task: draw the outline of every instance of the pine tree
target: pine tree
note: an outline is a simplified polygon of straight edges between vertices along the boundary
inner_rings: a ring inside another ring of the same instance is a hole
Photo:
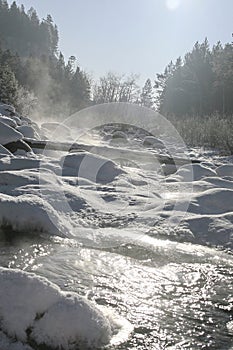
[[[1,66],[0,69],[0,101],[4,103],[10,104],[14,104],[16,100],[17,96],[17,91],[18,85],[14,74],[8,66]]]
[[[145,83],[142,89],[142,91],[140,97],[140,105],[145,107],[152,108],[153,108],[154,104],[153,89],[152,84],[150,79],[148,78]]]

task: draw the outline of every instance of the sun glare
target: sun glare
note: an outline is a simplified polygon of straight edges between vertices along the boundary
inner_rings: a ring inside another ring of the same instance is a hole
[[[181,4],[181,0],[166,0],[166,5],[168,9],[172,11],[173,10],[177,9],[180,5]]]

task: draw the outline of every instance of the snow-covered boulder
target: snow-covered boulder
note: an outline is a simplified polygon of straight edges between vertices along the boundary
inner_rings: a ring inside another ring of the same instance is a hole
[[[124,132],[120,131],[115,131],[111,136],[110,141],[110,145],[115,146],[120,145],[124,145],[128,143],[127,135]]]
[[[9,143],[17,141],[22,139],[23,137],[22,133],[21,133],[18,131],[0,121],[0,144],[5,145]]]
[[[26,125],[29,124],[30,126],[32,122],[30,118],[23,116],[20,117],[22,123]]]
[[[4,116],[11,116],[15,114],[16,112],[14,107],[10,105],[6,104],[4,104],[0,103],[0,114],[2,114]]]
[[[161,167],[161,173],[165,175],[166,176],[173,174],[177,171],[177,168],[175,164],[162,164]]]
[[[7,156],[7,155],[10,156],[12,155],[10,151],[5,148],[5,147],[0,144],[0,158]]]
[[[11,117],[11,119],[13,119],[16,123],[18,126],[22,125],[22,121],[19,116],[15,116],[17,115]]]
[[[112,135],[112,139],[127,139],[127,135],[122,131],[115,131]]]
[[[30,233],[41,232],[47,233],[52,235],[65,236],[70,236],[71,233],[68,230],[63,224],[60,218],[58,213],[54,210],[52,206],[40,197],[35,195],[31,195],[11,196],[0,193],[0,229],[10,228],[16,232],[26,232]]]
[[[186,224],[188,228],[192,233],[194,238],[197,243],[206,244],[207,242],[211,244],[218,245],[229,245],[230,242],[232,242],[233,235],[232,232],[232,227],[233,219],[232,215],[224,214],[216,216],[208,215],[200,215],[198,214],[193,217],[186,219]]]
[[[229,212],[233,212],[233,190],[224,188],[213,188],[197,194],[196,194],[192,200],[191,201],[189,209],[192,213],[193,212],[200,214],[221,214]]]
[[[30,342],[54,349],[61,349],[68,350],[81,348],[90,349],[99,348],[109,343],[112,335],[111,321],[95,305],[90,303],[86,298],[80,296],[76,293],[64,292],[57,286],[46,279],[37,275],[15,269],[8,269],[0,267],[0,311],[1,327],[7,336],[18,341]]]
[[[227,177],[225,176],[232,177],[233,177],[233,164],[226,164],[219,166],[216,170],[217,174],[222,177]]]
[[[0,122],[1,122],[13,128],[16,128],[17,126],[17,125],[16,121],[12,118],[4,116],[0,116]]]
[[[143,141],[143,146],[148,147],[153,147],[163,149],[165,148],[165,145],[164,144],[160,139],[153,136],[146,136]]]
[[[202,164],[196,163],[192,164],[189,164],[182,166],[177,170],[176,174],[180,176],[183,180],[184,181],[193,181],[191,180],[197,181],[205,177],[211,176],[212,177],[217,176],[217,175],[216,171]]]
[[[17,157],[5,157],[1,159],[0,160],[0,171],[13,170],[32,169],[38,169],[40,165],[40,161],[38,159]]]
[[[36,139],[40,139],[39,135],[38,134],[32,126],[28,125],[22,125],[18,127],[17,126],[17,130],[21,133],[22,133],[24,137],[29,138]]]
[[[88,179],[93,182],[102,183],[108,183],[112,181],[119,175],[125,172],[114,162],[106,158],[87,152],[74,152],[76,153],[71,153],[61,158],[60,163],[62,167],[62,176],[75,176]]]
[[[215,177],[205,177],[207,178],[203,178],[202,180],[211,184],[216,187],[222,188],[226,188],[233,189],[233,181],[231,181],[225,178]]]

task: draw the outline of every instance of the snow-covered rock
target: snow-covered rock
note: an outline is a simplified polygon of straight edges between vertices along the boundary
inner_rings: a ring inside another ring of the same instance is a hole
[[[212,176],[210,177],[217,176],[217,175],[216,171],[200,163],[196,163],[192,164],[189,164],[182,166],[177,170],[176,174],[180,176],[181,176],[184,181],[197,181],[205,177]]]
[[[23,116],[20,117],[22,123],[26,125],[31,125],[32,123],[31,119],[27,117]]]
[[[216,245],[228,245],[233,243],[233,235],[232,231],[233,217],[233,213],[226,213],[228,214],[223,214],[216,216],[206,214],[204,215],[198,214],[192,217],[185,220],[188,228],[189,228],[193,235],[193,236],[198,243],[206,244],[207,242]]]
[[[127,140],[127,136],[124,132],[120,131],[115,131],[112,135],[112,139],[123,139]]]
[[[62,222],[58,214],[48,202],[38,196],[29,194],[18,196],[12,196],[1,193],[0,196],[0,228],[4,229],[9,228],[16,232],[25,232],[29,233],[42,232],[60,236],[70,236],[70,232],[66,226]]]
[[[124,172],[116,163],[106,158],[86,152],[74,152],[76,153],[71,153],[61,158],[62,174],[64,176],[75,176],[88,179],[88,180],[99,183],[108,183],[114,180],[118,176]]]
[[[120,131],[116,131],[111,135],[109,144],[114,147],[115,146],[119,146],[117,145],[121,146],[126,145],[128,143],[128,139],[126,134],[124,132]]]
[[[11,142],[14,142],[22,139],[23,137],[22,133],[21,133],[8,125],[0,121],[0,144],[5,145]]]
[[[226,164],[222,165],[217,168],[216,169],[217,174],[221,177],[227,177],[225,176],[233,177],[233,164]]]
[[[13,115],[15,116],[11,116],[11,120],[12,118],[16,123],[18,126],[22,125],[22,121],[19,116]]]
[[[201,214],[210,214],[214,215],[217,214],[221,214],[233,211],[233,190],[228,189],[224,188],[213,188],[197,194],[192,198],[189,211]]]
[[[7,155],[10,156],[12,155],[10,151],[5,148],[5,147],[0,144],[0,158],[1,158]]]
[[[219,177],[205,177],[207,178],[203,178],[202,180],[211,184],[215,187],[222,188],[228,188],[233,190],[233,181],[231,181],[225,178],[224,179]]]
[[[62,292],[59,287],[44,278],[31,273],[24,272],[19,270],[0,268],[0,309],[1,329],[11,338],[25,342],[30,340],[38,345],[43,345],[51,347],[53,349],[63,349],[67,350],[76,349],[84,346],[91,349],[107,345],[110,341],[112,334],[111,324],[109,319],[93,304],[84,298],[75,293]]]
[[[165,175],[166,176],[176,173],[177,169],[176,165],[174,164],[162,164],[161,167],[161,173]]]
[[[16,112],[14,107],[10,105],[0,103],[0,114],[2,114],[4,116],[11,116],[13,113],[13,116]]]
[[[152,147],[164,149],[165,147],[164,143],[158,138],[157,138],[153,136],[146,136],[143,141],[143,146],[148,147]]]
[[[12,118],[4,116],[0,116],[0,122],[1,122],[11,127],[16,128],[17,126],[17,125],[16,121]]]
[[[40,165],[40,161],[37,159],[35,159],[27,157],[8,157],[10,156],[0,159],[0,171],[9,170],[13,170],[32,169],[38,169]]]
[[[17,130],[22,134],[24,134],[22,135],[27,138],[38,139],[36,140],[40,139],[39,135],[38,134],[32,126],[28,125],[22,125],[18,127],[17,126]]]
[[[15,187],[20,186],[24,186],[34,184],[39,184],[40,180],[40,174],[36,169],[32,169],[26,170],[28,169],[22,169],[24,170],[8,171],[0,171],[0,186],[13,186]]]

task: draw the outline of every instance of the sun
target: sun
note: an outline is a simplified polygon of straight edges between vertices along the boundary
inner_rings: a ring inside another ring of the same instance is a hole
[[[166,5],[168,9],[172,11],[177,9],[181,4],[181,0],[166,0]]]

